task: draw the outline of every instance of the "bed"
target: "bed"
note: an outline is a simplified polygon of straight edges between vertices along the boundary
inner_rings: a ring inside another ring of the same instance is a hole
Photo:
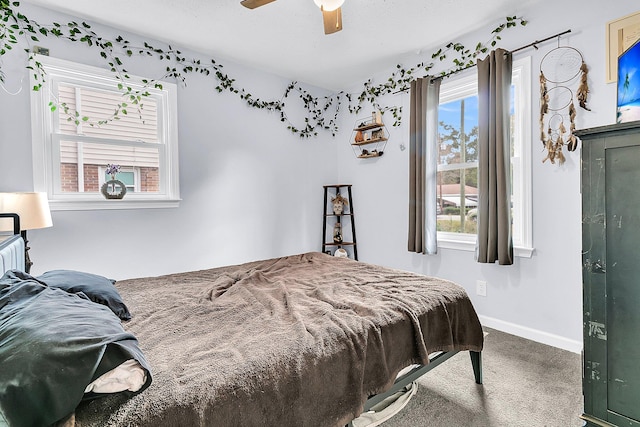
[[[344,426],[384,398],[460,351],[469,351],[476,382],[481,383],[481,355],[483,335],[476,313],[464,289],[449,281],[312,252],[213,269],[155,277],[119,281],[114,285],[133,317],[123,325],[127,334],[137,339],[144,368],[149,370],[148,384],[140,391],[107,394],[100,398],[84,399],[76,406],[69,409],[77,426]],[[401,369],[414,364],[407,374],[397,378]]]

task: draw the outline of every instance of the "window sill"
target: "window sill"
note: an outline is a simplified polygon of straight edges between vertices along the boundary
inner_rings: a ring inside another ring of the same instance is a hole
[[[443,238],[438,238],[437,244],[439,249],[450,249],[466,251],[475,252],[476,244],[475,238],[472,240],[462,240]],[[518,246],[514,246],[514,256],[525,258],[531,258],[534,252],[534,248]]]
[[[100,210],[123,209],[143,209],[166,208],[178,208],[181,199],[168,200],[170,199],[157,199],[153,200],[145,199],[136,199],[132,198],[128,199],[126,197],[123,199],[114,199],[108,200],[104,199],[78,200],[50,200],[49,204],[52,211],[83,210]]]

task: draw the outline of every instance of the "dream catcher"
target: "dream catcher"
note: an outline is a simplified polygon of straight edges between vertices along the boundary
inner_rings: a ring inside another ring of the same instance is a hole
[[[543,161],[549,160],[553,165],[557,160],[560,165],[566,162],[562,147],[566,146],[568,151],[573,151],[577,148],[578,140],[574,134],[575,128],[576,109],[574,102],[574,93],[570,86],[579,82],[575,97],[582,109],[589,110],[587,106],[588,86],[587,81],[588,69],[581,53],[576,48],[559,46],[546,54],[543,58],[540,65],[540,137],[547,154]]]

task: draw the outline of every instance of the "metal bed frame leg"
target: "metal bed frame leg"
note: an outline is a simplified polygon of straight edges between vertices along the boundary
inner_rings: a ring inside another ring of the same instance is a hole
[[[470,356],[473,370],[476,384],[482,384],[483,379],[482,376],[482,357],[481,352],[469,351]]]

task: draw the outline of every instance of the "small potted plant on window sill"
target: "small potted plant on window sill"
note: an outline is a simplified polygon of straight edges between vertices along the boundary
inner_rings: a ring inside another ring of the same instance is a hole
[[[112,164],[108,164],[105,173],[111,176],[111,180],[106,181],[101,188],[101,192],[106,199],[122,199],[126,193],[127,189],[124,183],[116,179],[117,174],[120,170],[120,165]]]

